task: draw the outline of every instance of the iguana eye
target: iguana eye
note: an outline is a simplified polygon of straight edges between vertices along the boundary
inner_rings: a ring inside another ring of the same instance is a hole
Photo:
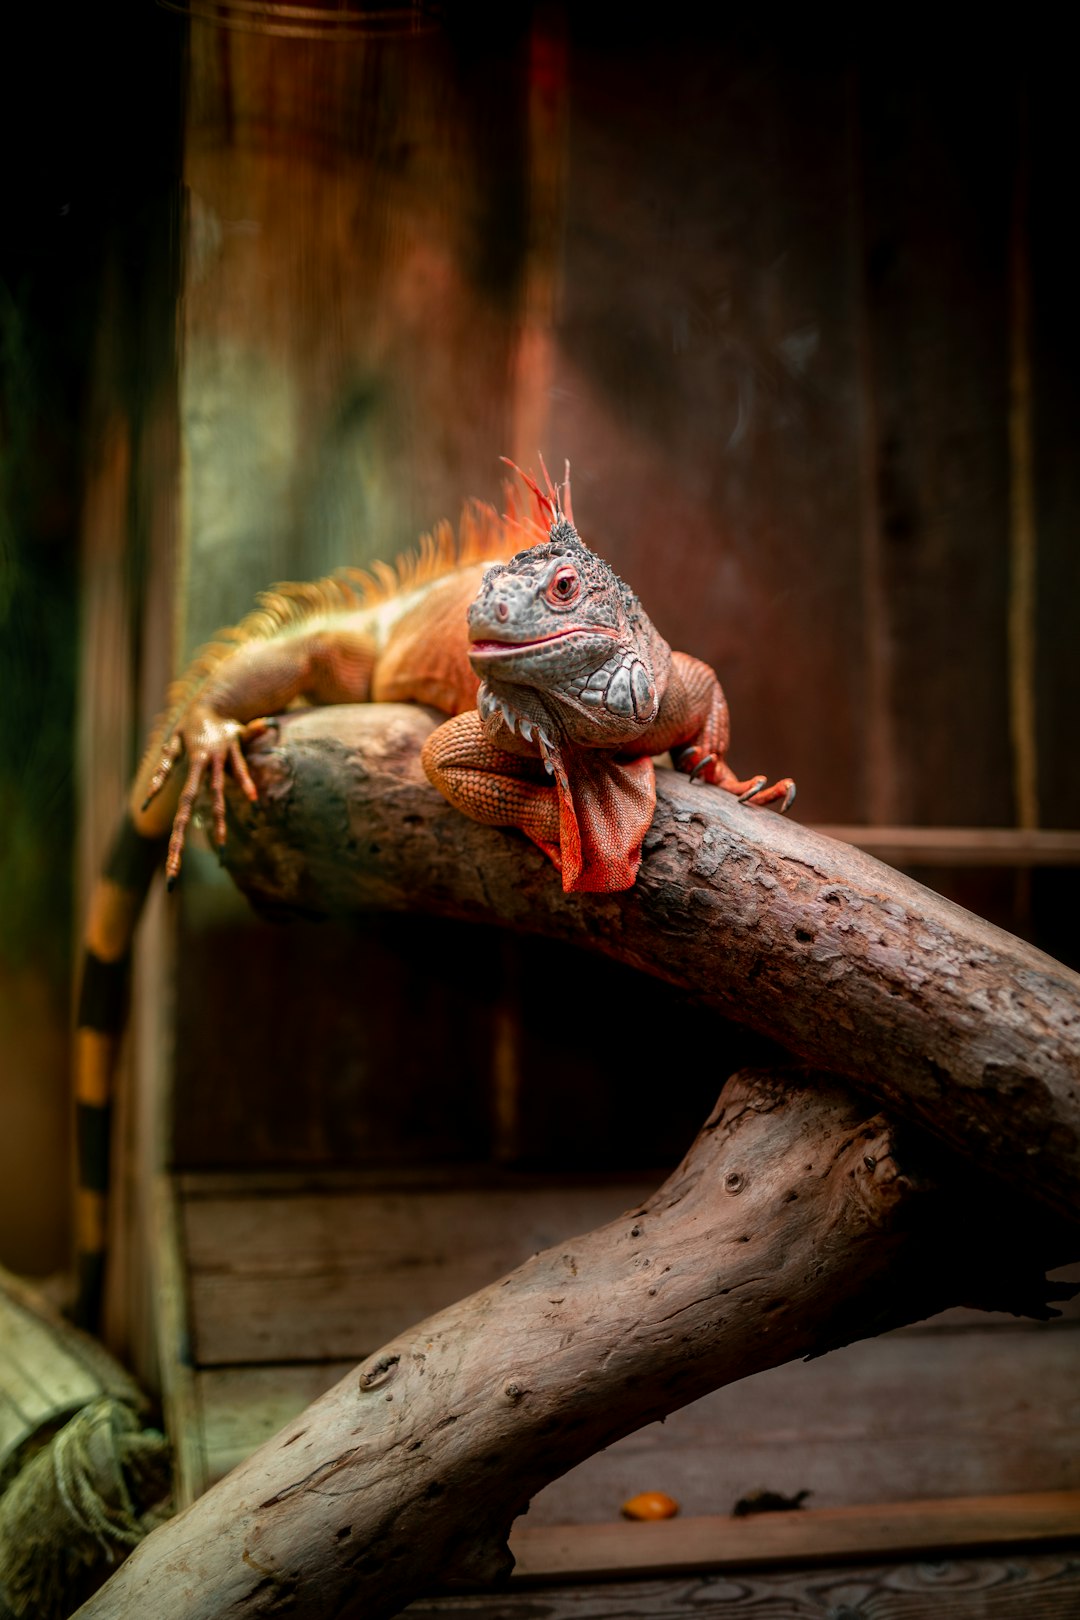
[[[576,600],[580,591],[579,579],[576,571],[571,565],[565,565],[557,569],[546,591],[547,599],[554,605],[567,605]]]

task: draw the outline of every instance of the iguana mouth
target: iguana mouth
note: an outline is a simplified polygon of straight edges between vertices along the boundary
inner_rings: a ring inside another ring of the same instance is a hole
[[[613,635],[614,633],[598,627],[575,626],[563,629],[546,636],[523,641],[499,640],[488,637],[469,642],[469,656],[494,657],[522,652],[560,640],[582,635],[591,637],[601,634]]]

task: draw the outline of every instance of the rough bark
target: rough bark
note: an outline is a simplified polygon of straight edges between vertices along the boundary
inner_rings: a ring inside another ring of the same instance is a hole
[[[987,1191],[987,1182],[908,1123],[898,1128],[824,1073],[745,1074],[732,1079],[683,1164],[647,1203],[606,1227],[536,1256],[505,1279],[417,1326],[365,1363],[175,1521],[154,1534],[80,1614],[87,1620],[218,1620],[276,1614],[377,1620],[436,1583],[484,1584],[507,1573],[509,1524],[543,1485],[607,1443],[724,1383],[964,1301],[1044,1315],[1048,1294],[1032,1258],[1065,1259],[1055,1224]],[[565,897],[549,864],[520,837],[474,826],[445,805],[422,778],[417,753],[431,721],[418,711],[382,707],[291,716],[251,760],[263,798],[254,812],[239,805],[228,858],[241,887],[264,908],[320,915],[372,908],[418,909],[532,930],[606,952],[667,979],[862,1085],[1059,1210],[1075,1214],[1080,981],[1052,961],[854,850],[666,774],[638,885],[626,895]]]
[[[447,806],[424,779],[417,753],[433,722],[422,710],[380,706],[318,710],[290,716],[250,757],[262,799],[254,811],[234,793],[227,863],[249,898],[266,909],[323,915],[373,909],[414,909],[540,933],[608,954],[684,987],[728,1016],[775,1037],[801,1060],[842,1074],[987,1168],[1075,1221],[1080,1208],[1080,975],[858,850],[665,770],[658,772],[658,805],[637,884],[625,894],[566,896],[548,861],[519,834],[479,827]]]
[[[436,1582],[483,1584],[507,1574],[509,1525],[541,1486],[601,1447],[728,1381],[931,1312],[966,1291],[951,1209],[967,1201],[967,1191],[942,1186],[921,1143],[898,1137],[883,1117],[822,1075],[748,1071],[732,1078],[683,1163],[650,1200],[601,1229],[537,1255],[507,1277],[413,1328],[372,1357],[185,1512],[150,1538],[79,1613],[86,1620],[236,1620],[287,1613],[297,1620],[388,1616]],[[1000,1304],[1024,1297],[1040,1309],[1041,1286],[1022,1264],[1015,1275],[994,1255]]]

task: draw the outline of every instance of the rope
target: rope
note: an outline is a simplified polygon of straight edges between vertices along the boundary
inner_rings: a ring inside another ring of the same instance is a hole
[[[65,1620],[107,1577],[135,1545],[168,1516],[169,1468],[168,1443],[159,1432],[142,1429],[130,1407],[105,1395],[87,1405],[26,1464],[0,1500],[0,1620]]]

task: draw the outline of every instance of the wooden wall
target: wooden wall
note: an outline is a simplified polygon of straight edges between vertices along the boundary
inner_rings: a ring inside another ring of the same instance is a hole
[[[46,20],[31,56],[8,59],[11,149],[23,154],[0,267],[35,354],[63,338],[50,392],[28,393],[5,325],[4,432],[31,484],[50,626],[16,638],[3,620],[5,727],[42,746],[41,652],[96,601],[96,628],[124,627],[107,668],[84,635],[83,667],[51,657],[50,715],[83,709],[84,883],[167,670],[272,580],[393,553],[469,495],[499,498],[499,456],[571,458],[580,527],[636,587],[671,640],[716,663],[732,701],[737,766],[798,777],[798,814],[814,822],[1080,826],[1080,786],[1071,747],[1080,682],[1071,643],[1079,593],[1076,328],[1067,242],[1072,89],[1031,25],[994,35],[937,22],[931,44],[912,23],[882,42],[830,21],[636,25],[603,7],[505,7],[496,26],[453,4],[408,33],[375,35],[356,9],[305,38],[124,11],[53,40]],[[660,989],[611,973],[610,995],[680,1043],[707,1043],[713,1073],[693,1078],[658,1136],[653,1106],[620,1111],[618,1069],[583,1015],[552,1066],[543,985],[581,970],[528,945],[400,923],[267,929],[251,921],[205,856],[194,855],[163,925],[179,945],[175,1011],[152,971],[139,994],[162,1020],[143,1044],[175,1052],[175,1111],[166,1151],[179,1165],[469,1162],[641,1164],[677,1154],[726,1066],[755,1055],[738,1033],[707,1028]],[[66,1050],[67,870],[74,747],[50,773],[45,801],[24,790],[25,755],[8,746],[4,768],[33,848],[4,843],[7,937],[30,940],[15,916],[37,916],[26,981],[3,959],[4,1140],[24,1143],[31,1111],[47,1196],[23,1185],[0,1217],[3,1258],[40,1269],[59,1261]],[[936,871],[927,879],[1075,962],[1076,872]],[[593,1099],[592,1123],[571,1143],[558,1132],[558,1099],[572,1089]],[[33,531],[5,483],[6,535]],[[143,71],[123,73],[133,39]]]
[[[978,826],[1076,825],[1080,790],[1063,753],[1062,664],[1076,597],[1066,522],[1068,459],[1051,428],[1069,379],[1042,321],[1042,287],[1053,284],[1053,142],[1034,65],[1003,43],[966,72],[963,40],[881,49],[844,32],[667,27],[663,39],[571,9],[508,13],[497,34],[473,32],[459,14],[407,35],[286,40],[193,22],[184,174],[189,202],[179,416],[185,451],[183,572],[175,636],[184,651],[242,611],[262,582],[392,553],[470,494],[499,499],[499,453],[571,461],[581,531],[633,582],[665,635],[716,665],[732,702],[737,768],[796,775],[799,815],[813,822]],[[172,1153],[178,1166],[468,1163],[486,1159],[556,1168],[662,1165],[688,1140],[721,1071],[763,1051],[609,965],[588,965],[609,1001],[715,1061],[664,1107],[624,1110],[618,1045],[593,1028],[584,1001],[566,1015],[554,1063],[547,1014],[548,988],[584,971],[536,946],[409,921],[256,930],[209,859],[191,860],[182,890]],[[1071,951],[1055,902],[1070,878],[966,867],[920,874],[975,909]],[[571,1094],[593,1100],[568,1142],[559,1101]]]

